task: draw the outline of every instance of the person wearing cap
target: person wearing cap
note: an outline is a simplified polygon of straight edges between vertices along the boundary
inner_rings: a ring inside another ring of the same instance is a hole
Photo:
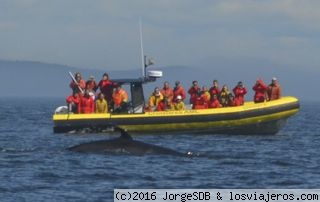
[[[173,95],[174,93],[173,100],[175,102],[177,102],[177,97],[180,96],[181,96],[181,100],[184,101],[186,97],[186,94],[184,89],[180,83],[180,81],[176,81],[175,84],[175,86],[173,90]]]
[[[94,76],[90,76],[86,83],[86,89],[93,93],[95,93],[98,87],[95,80]]]
[[[70,84],[71,85],[69,85],[72,90],[73,90],[73,94],[76,93],[81,93],[85,90],[86,84],[86,83],[82,78],[81,74],[78,71],[77,74],[76,72],[74,76],[75,82],[73,79]]]
[[[113,97],[114,108],[114,112],[120,113],[125,112],[127,111],[128,99],[128,95],[126,91],[120,86],[122,85],[117,85],[115,89],[114,90],[112,97]]]
[[[180,95],[178,95],[176,99],[176,101],[173,105],[174,110],[185,110],[185,105],[182,99],[182,96]]]
[[[238,106],[243,105],[245,100],[244,97],[246,95],[247,91],[245,87],[244,86],[242,81],[239,81],[237,85],[233,90],[234,96],[235,94],[234,102],[235,106]]]
[[[269,84],[267,91],[268,99],[269,101],[273,100],[280,99],[282,95],[282,91],[281,87],[278,82],[277,79],[278,78],[273,77],[271,83],[272,84]]]
[[[115,84],[110,80],[109,79],[109,75],[106,73],[104,73],[102,79],[98,84],[98,86],[100,90],[100,92],[102,92],[105,96],[105,98],[108,104],[110,105],[112,102],[113,89],[115,86]],[[110,109],[110,106],[109,107]]]
[[[262,79],[258,79],[252,89],[255,91],[254,100],[255,103],[264,102],[266,99],[266,92],[268,87],[267,86],[263,81]]]
[[[157,107],[161,101],[161,100],[165,99],[164,98],[161,92],[160,91],[159,87],[156,87],[153,92],[149,98],[149,106],[152,111],[155,111]]]

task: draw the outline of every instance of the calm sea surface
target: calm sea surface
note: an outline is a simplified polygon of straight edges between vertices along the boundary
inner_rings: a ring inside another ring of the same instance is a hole
[[[66,151],[65,148],[81,143],[99,139],[114,138],[107,135],[97,134],[85,135],[53,134],[52,113],[57,106],[65,104],[63,99],[10,99],[0,98],[0,201],[113,201],[113,188],[120,188],[320,188],[320,103],[301,103],[301,111],[295,116],[290,118],[285,128],[276,135],[266,136],[221,135],[217,134],[200,135],[186,134],[177,136],[171,135],[157,135],[133,136],[138,140],[171,148],[183,152],[191,151],[209,156],[204,158],[196,157],[191,158],[159,155],[136,156],[128,155],[116,155],[80,154]]]

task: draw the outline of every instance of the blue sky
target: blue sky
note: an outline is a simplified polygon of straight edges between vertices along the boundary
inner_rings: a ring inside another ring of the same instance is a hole
[[[266,60],[276,64],[290,65],[310,71],[319,71],[320,33],[320,0],[270,0],[266,1],[252,0],[163,0],[159,1],[141,0],[49,0],[0,0],[0,59],[40,61],[94,69],[133,69],[140,66],[139,17],[143,19],[144,48],[146,53],[155,56],[158,66],[181,65],[191,66],[209,58],[242,58]]]

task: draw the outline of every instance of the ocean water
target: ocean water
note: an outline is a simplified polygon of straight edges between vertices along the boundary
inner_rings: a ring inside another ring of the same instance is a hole
[[[186,134],[178,135],[159,135],[133,136],[138,140],[174,149],[183,152],[191,151],[207,157],[181,157],[161,155],[152,155],[140,156],[117,154],[108,155],[94,154],[81,154],[67,151],[66,148],[77,144],[94,140],[111,138],[115,137],[106,134],[74,135],[53,133],[52,113],[57,106],[64,104],[62,99],[42,99],[0,98],[0,201],[113,201],[113,189],[118,188],[320,188],[320,103],[305,102],[301,103],[301,110],[297,115],[289,119],[287,125],[278,134],[269,136],[253,135],[248,136],[211,134],[203,135]]]

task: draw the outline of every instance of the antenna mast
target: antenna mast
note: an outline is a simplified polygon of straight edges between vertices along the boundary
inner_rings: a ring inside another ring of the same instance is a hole
[[[146,70],[145,57],[143,47],[143,43],[142,28],[142,24],[141,17],[139,21],[140,29],[140,42],[141,54],[142,70],[142,76],[145,77],[146,77],[145,68]]]

